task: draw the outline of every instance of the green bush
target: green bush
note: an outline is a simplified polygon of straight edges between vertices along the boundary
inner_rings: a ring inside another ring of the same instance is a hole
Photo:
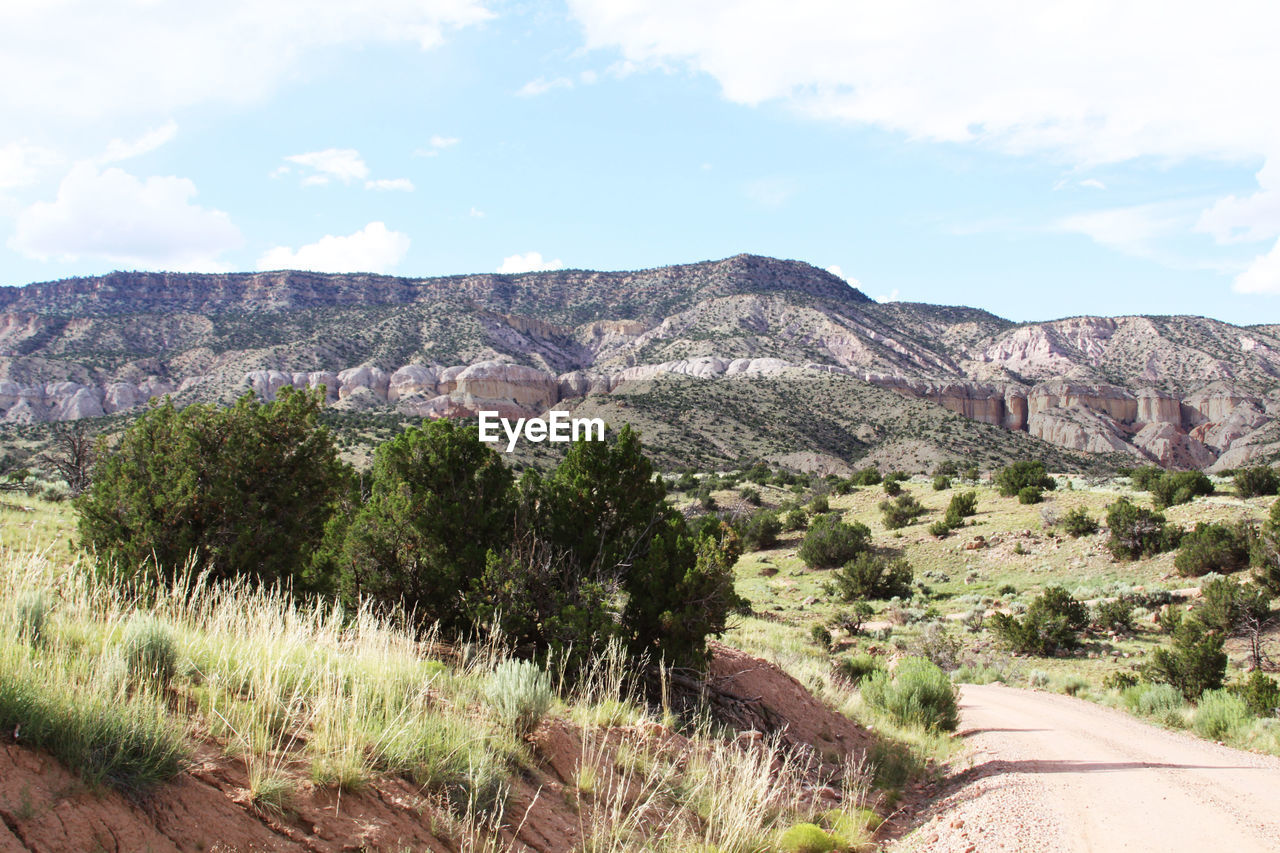
[[[808,512],[813,516],[827,514],[830,510],[829,500],[827,494],[819,494],[812,499],[808,507]]]
[[[836,665],[837,674],[855,685],[859,684],[866,678],[878,672],[883,672],[883,667],[878,658],[868,654],[862,654],[841,658]]]
[[[1249,562],[1249,542],[1245,531],[1238,526],[1231,526],[1224,524],[1200,522],[1183,536],[1175,560],[1175,566],[1181,575],[1196,577],[1212,572],[1229,573],[1243,569]]]
[[[774,547],[782,530],[782,523],[779,519],[777,513],[769,510],[761,510],[749,516],[739,523],[738,533],[745,549],[751,551],[767,550]]]
[[[1061,525],[1066,533],[1074,538],[1092,535],[1098,532],[1100,525],[1083,507],[1077,507],[1068,511],[1061,520]]]
[[[779,837],[777,849],[783,853],[827,853],[840,847],[840,840],[813,823],[800,823],[791,827]]]
[[[945,522],[953,529],[963,526],[965,518],[975,515],[977,504],[977,493],[971,491],[955,494],[948,505],[944,518]]]
[[[1261,718],[1273,718],[1280,709],[1280,683],[1258,670],[1255,670],[1242,682],[1231,685],[1229,689],[1244,701],[1251,715]]]
[[[1182,725],[1182,712],[1186,707],[1186,700],[1181,691],[1169,684],[1157,683],[1140,685],[1125,692],[1125,701],[1132,711],[1146,717],[1155,719],[1167,725]]]
[[[935,477],[955,477],[959,475],[959,466],[957,462],[953,460],[947,460],[937,464],[931,474]]]
[[[912,593],[913,570],[905,559],[892,559],[864,550],[834,573],[832,578],[842,598],[847,601],[889,599],[894,597],[909,598]]]
[[[899,496],[903,490],[900,481],[896,479],[886,479],[883,484],[883,489],[886,494],[891,497]]]
[[[1249,498],[1257,496],[1273,496],[1280,492],[1280,477],[1274,469],[1268,466],[1257,466],[1237,470],[1234,476],[1234,482],[1237,493],[1241,498]]]
[[[1160,509],[1190,502],[1194,497],[1214,494],[1214,486],[1207,476],[1197,471],[1184,471],[1180,472],[1166,472],[1151,485],[1151,492],[1155,508]]]
[[[786,513],[784,526],[787,531],[794,531],[805,530],[809,524],[809,516],[801,507],[793,507]]]
[[[1194,701],[1206,690],[1218,689],[1222,686],[1228,659],[1223,647],[1223,636],[1207,629],[1198,619],[1180,617],[1171,612],[1166,618],[1166,625],[1172,628],[1173,640],[1171,648],[1155,648],[1144,668],[1144,677],[1153,682],[1167,684],[1175,688],[1189,701]]]
[[[1048,475],[1043,462],[1032,460],[1015,462],[995,473],[994,482],[1001,496],[1010,497],[1018,495],[1024,488],[1031,487],[1050,491],[1056,488],[1056,481]]]
[[[1107,523],[1110,533],[1107,547],[1116,558],[1124,560],[1134,560],[1171,550],[1177,547],[1182,537],[1182,528],[1167,523],[1163,515],[1137,506],[1127,499],[1122,497],[1107,508]]]
[[[940,538],[947,536],[953,528],[948,524],[946,520],[939,520],[930,524],[927,529],[930,535]]]
[[[386,606],[398,605],[415,614],[423,625],[437,622],[450,635],[462,635],[473,627],[468,612],[457,604],[483,578],[490,556],[510,545],[516,509],[511,474],[495,450],[480,440],[476,429],[446,418],[411,427],[377,449],[368,479],[369,497],[356,514],[345,543],[343,589],[352,602],[365,597]],[[594,524],[581,524],[581,541],[600,529]],[[606,559],[613,557],[619,545],[608,540]]]
[[[872,486],[879,485],[882,481],[881,475],[877,468],[873,467],[868,467],[858,471],[850,478],[854,485],[861,486]]]
[[[1026,486],[1019,490],[1017,496],[1020,504],[1028,505],[1040,503],[1043,499],[1043,490],[1035,486]]]
[[[1141,491],[1151,491],[1166,472],[1160,466],[1149,465],[1133,469],[1129,473],[1134,489]]]
[[[1247,705],[1244,699],[1227,690],[1220,689],[1206,691],[1201,697],[1191,725],[1200,736],[1215,740],[1226,740],[1246,726],[1251,720]]]
[[[951,488],[952,483],[949,477],[943,475],[939,475],[934,477],[932,485],[935,491],[944,491]]]
[[[1276,500],[1271,507],[1268,520],[1264,522],[1257,534],[1250,537],[1251,562],[1255,568],[1255,577],[1257,582],[1266,588],[1274,595],[1280,595],[1280,500]]]
[[[1241,584],[1230,578],[1218,577],[1204,582],[1201,587],[1201,598],[1194,611],[1194,616],[1207,627],[1227,636],[1232,634],[1246,621],[1261,623],[1270,612],[1270,594],[1268,590],[1254,583]]]
[[[931,661],[921,658],[909,657],[901,660],[892,675],[882,672],[873,674],[864,680],[861,690],[862,699],[871,707],[886,714],[900,725],[911,725],[934,731],[954,731],[958,724],[957,690],[944,671]]]
[[[882,512],[886,529],[898,529],[913,523],[915,519],[928,512],[912,494],[901,494],[893,501],[885,500],[878,505]]]
[[[759,506],[761,503],[761,494],[758,489],[750,487],[742,487],[739,491],[739,496],[747,503],[754,506]]]
[[[812,520],[798,553],[801,560],[810,568],[833,568],[843,565],[868,549],[870,540],[870,529],[858,522],[846,523],[833,513],[816,517]]]
[[[160,685],[167,685],[177,670],[177,652],[173,633],[168,627],[152,616],[135,614],[126,625],[120,643],[120,652],[130,677],[135,682],[150,682]]]
[[[1074,649],[1079,645],[1079,635],[1089,624],[1087,608],[1061,588],[1049,587],[1029,605],[1022,619],[1003,613],[995,613],[991,620],[992,630],[1000,641],[1015,652],[1044,656],[1050,656]]]
[[[331,515],[345,494],[350,470],[339,460],[331,432],[318,424],[324,393],[302,393],[284,387],[273,402],[261,405],[250,392],[229,408],[197,403],[178,410],[169,399],[145,412],[98,461],[90,488],[75,500],[82,541],[107,564],[128,575],[151,563],[166,579],[176,576],[192,560],[215,578],[248,578],[265,582],[283,581],[299,589],[326,586],[329,579],[309,575],[313,553],[321,544]]]
[[[1134,628],[1134,604],[1124,597],[1114,599],[1101,601],[1094,607],[1093,624],[1100,630],[1126,634],[1132,632]]]
[[[486,680],[484,688],[485,699],[494,710],[501,721],[520,737],[533,731],[552,706],[554,699],[550,678],[546,672],[532,662],[508,659],[499,664]]]

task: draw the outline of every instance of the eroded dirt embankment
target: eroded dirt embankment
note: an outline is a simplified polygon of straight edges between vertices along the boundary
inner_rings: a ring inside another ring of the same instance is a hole
[[[92,790],[57,761],[5,736],[0,739],[0,853],[99,851],[107,853],[245,851],[421,850],[448,853],[466,848],[457,825],[440,806],[411,783],[400,778],[377,778],[357,793],[309,785],[302,760],[289,769],[298,786],[284,813],[260,810],[251,803],[247,770],[241,760],[225,756],[217,743],[199,744],[187,771],[143,798],[132,799],[112,789]],[[689,753],[690,741],[654,723],[587,731],[561,718],[544,722],[529,740],[533,765],[516,771],[507,801],[503,842],[515,850],[562,851],[578,848],[593,805],[577,795],[582,761],[601,759],[606,768],[621,744],[678,755]],[[776,666],[719,645],[708,676],[708,696],[719,718],[732,727],[779,735],[789,748],[816,755],[810,795],[828,798],[836,793],[823,783],[850,755],[856,760],[870,744],[867,733],[850,720],[830,710]],[[740,737],[742,750],[756,748],[760,736]]]

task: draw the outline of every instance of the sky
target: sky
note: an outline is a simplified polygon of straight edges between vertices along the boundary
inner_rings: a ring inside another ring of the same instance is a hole
[[[127,270],[231,271],[290,268],[419,276],[554,269],[637,269],[751,253],[796,259],[830,270],[875,299],[973,305],[1021,322],[1082,314],[1200,314],[1242,324],[1280,322],[1280,51],[1280,6],[1272,2],[1181,2],[838,0],[362,0],[220,0],[5,0],[0,10],[0,204],[0,285]]]

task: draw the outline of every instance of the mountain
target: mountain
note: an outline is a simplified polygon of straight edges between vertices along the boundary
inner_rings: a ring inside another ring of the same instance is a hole
[[[17,424],[128,413],[163,393],[182,401],[229,399],[249,388],[269,399],[283,384],[325,386],[335,411],[406,418],[469,415],[482,408],[525,417],[556,407],[645,423],[647,439],[669,463],[733,461],[742,455],[787,458],[799,465],[847,465],[866,459],[924,465],[930,458],[971,457],[993,464],[1033,452],[1079,468],[1092,458],[1218,469],[1280,456],[1280,326],[1239,327],[1200,317],[1082,317],[1021,325],[973,308],[875,302],[840,279],[805,263],[740,255],[724,260],[628,272],[567,271],[418,278],[288,271],[229,274],[123,273],[0,289],[0,419]]]

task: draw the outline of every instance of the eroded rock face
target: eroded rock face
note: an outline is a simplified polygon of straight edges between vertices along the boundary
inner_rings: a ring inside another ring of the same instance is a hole
[[[1113,421],[1103,414],[1079,406],[1069,408],[1054,408],[1042,409],[1031,414],[1028,425],[1030,435],[1062,447],[1096,453],[1118,452],[1138,456],[1143,455],[1132,444],[1128,443]]]
[[[377,400],[386,401],[390,379],[390,375],[380,368],[368,365],[343,370],[337,374],[339,399],[345,399],[357,391],[367,389]]]
[[[1201,442],[1185,433],[1176,425],[1169,423],[1148,423],[1132,439],[1133,444],[1148,453],[1154,461],[1165,467],[1185,469],[1201,469],[1213,463],[1216,457],[1214,453]]]
[[[1053,409],[1082,408],[1105,415],[1120,423],[1133,423],[1137,418],[1138,409],[1136,396],[1121,387],[1107,385],[1054,381],[1035,385],[1028,394],[1028,405],[1029,417]]]
[[[1136,421],[1140,423],[1153,424],[1172,424],[1176,426],[1182,426],[1182,406],[1178,398],[1171,394],[1152,388],[1142,388],[1137,393],[1137,410]]]
[[[438,382],[437,370],[421,364],[411,364],[398,369],[390,376],[387,396],[388,402],[395,402],[403,397],[416,396],[436,397]]]
[[[1245,402],[1260,407],[1261,401],[1257,396],[1239,390],[1229,385],[1218,384],[1189,395],[1183,402],[1191,411],[1189,416],[1194,422],[1187,425],[1197,425],[1206,421],[1216,423],[1227,419],[1235,408]]]
[[[559,383],[557,377],[531,367],[493,362],[484,362],[466,367],[457,375],[453,392],[476,400],[508,401],[527,411],[542,412],[557,402]]]

